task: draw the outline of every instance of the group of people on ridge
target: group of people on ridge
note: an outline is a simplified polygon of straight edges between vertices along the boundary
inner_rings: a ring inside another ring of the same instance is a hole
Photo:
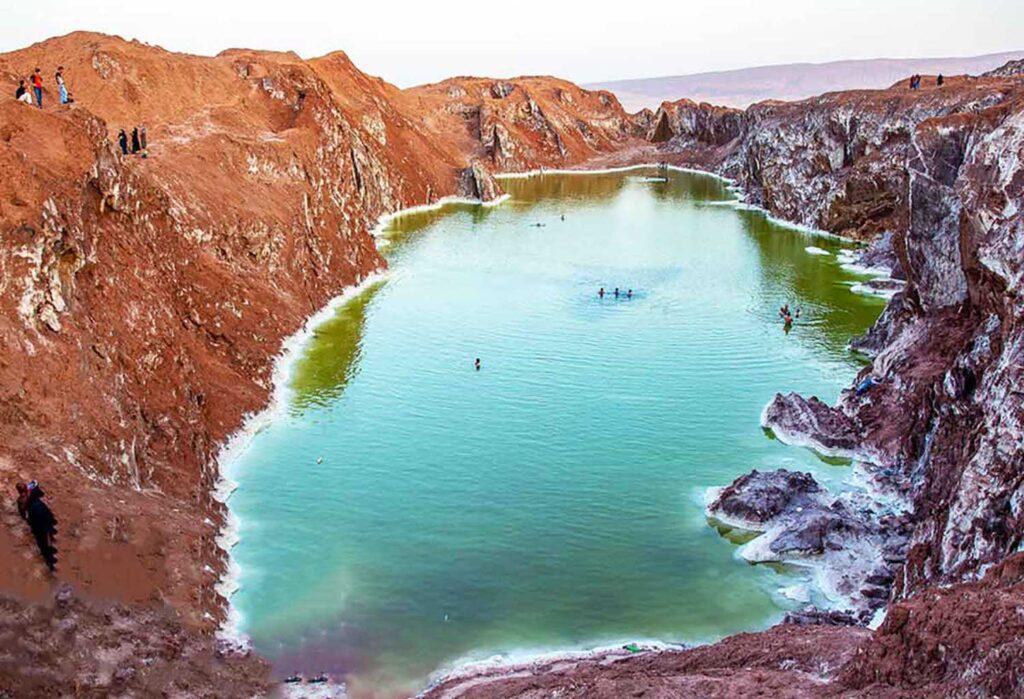
[[[118,142],[123,155],[129,155],[129,150],[133,154],[137,154],[141,153],[142,158],[148,158],[148,148],[146,127],[141,125],[136,127],[132,128],[130,137],[123,128],[119,130],[118,137]]]
[[[19,80],[19,85],[15,92],[16,100],[30,105],[34,104],[41,110],[43,105],[43,81],[41,69],[37,67],[29,79],[30,89],[26,84],[26,79]],[[55,82],[58,87],[60,105],[73,104],[73,99],[68,91],[63,72],[63,66],[59,66],[55,74]]]
[[[44,93],[42,71],[37,66],[30,78],[20,80],[15,92],[16,100],[42,109]],[[122,155],[139,154],[144,158],[148,157],[147,133],[145,125],[140,125],[131,129],[130,135],[123,129],[119,130],[118,141]],[[58,89],[60,105],[66,105],[75,102],[68,90],[64,75],[64,66],[58,66],[54,79]]]
[[[922,78],[921,74],[916,74],[911,76],[909,86],[912,91],[916,91],[921,88]],[[945,79],[943,75],[939,74],[936,79],[936,85],[940,87],[944,85]]]
[[[54,544],[56,534],[57,519],[44,501],[45,493],[36,481],[32,480],[28,484],[20,482],[16,484],[17,498],[17,507],[19,514],[28,524],[36,541],[38,547],[48,568],[51,572],[55,571],[57,561],[56,557],[57,549]]]

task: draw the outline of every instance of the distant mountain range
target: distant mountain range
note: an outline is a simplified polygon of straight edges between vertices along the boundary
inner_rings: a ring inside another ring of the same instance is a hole
[[[1024,57],[1024,50],[970,57],[846,60],[818,64],[804,63],[777,65],[685,75],[623,80],[588,84],[583,87],[613,91],[629,112],[646,107],[655,109],[664,101],[672,101],[684,98],[721,105],[741,107],[766,99],[797,100],[830,91],[886,87],[913,74],[936,75],[978,74],[998,67],[1011,60]]]

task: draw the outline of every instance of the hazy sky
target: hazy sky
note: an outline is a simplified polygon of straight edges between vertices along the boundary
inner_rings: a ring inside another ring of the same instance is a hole
[[[551,74],[581,82],[632,77],[647,77],[800,61],[818,62],[847,58],[956,56],[1024,49],[1024,0],[687,0],[605,1],[527,0],[494,2],[439,0],[410,3],[387,0],[279,0],[275,2],[204,0],[15,0],[5,4],[0,35],[0,51],[9,51],[48,37],[80,29],[102,31],[157,44],[172,50],[211,54],[230,47],[290,49],[307,58],[338,49],[346,50],[360,68],[403,86],[467,74],[497,76]]]

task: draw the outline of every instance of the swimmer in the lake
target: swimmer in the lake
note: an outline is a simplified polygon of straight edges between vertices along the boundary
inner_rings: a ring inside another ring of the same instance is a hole
[[[627,292],[627,298],[631,299],[633,295],[633,291],[630,287]]]
[[[603,287],[601,287],[598,292],[598,296],[603,299],[605,295],[605,291]]]
[[[474,364],[475,370],[479,371],[481,368],[481,362],[480,358],[476,358]]]
[[[620,294],[620,291],[618,287],[617,286],[614,290],[614,294],[615,298],[619,298]]]

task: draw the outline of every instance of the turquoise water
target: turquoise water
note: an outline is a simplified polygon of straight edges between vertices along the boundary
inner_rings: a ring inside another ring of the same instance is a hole
[[[676,173],[660,183],[634,173],[558,175],[504,181],[513,199],[494,208],[464,206],[396,219],[387,231],[390,277],[355,299],[319,328],[295,365],[287,411],[254,439],[231,472],[239,484],[230,505],[242,522],[234,555],[242,572],[235,602],[243,629],[283,673],[332,671],[365,696],[389,697],[421,689],[431,673],[467,658],[642,640],[699,641],[771,624],[787,606],[776,590],[800,578],[794,571],[747,565],[735,556],[737,538],[722,535],[703,517],[702,492],[750,470],[783,467],[810,470],[828,482],[842,481],[848,470],[779,443],[759,428],[759,413],[776,391],[795,390],[832,401],[860,366],[845,344],[871,324],[883,302],[849,292],[853,276],[841,270],[834,255],[841,243],[773,225],[761,214],[720,205],[732,197],[723,183],[708,176]],[[803,309],[802,319],[787,335],[775,314],[782,302]],[[632,299],[596,296],[600,286],[635,290]],[[808,254],[811,244],[834,254]]]

